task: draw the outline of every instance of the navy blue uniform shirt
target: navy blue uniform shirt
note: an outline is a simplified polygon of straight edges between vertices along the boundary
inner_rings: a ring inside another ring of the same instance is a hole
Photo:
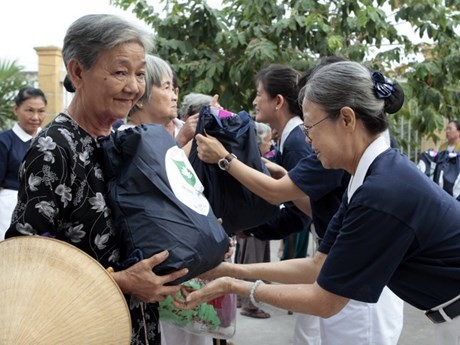
[[[369,167],[362,184],[354,193],[349,202],[346,193],[338,211],[330,223],[325,236],[318,250],[328,255],[316,282],[323,288],[338,295],[365,302],[375,303],[385,285],[405,301],[419,309],[426,310],[441,304],[460,294],[460,203],[450,196],[426,176],[405,156],[395,149],[387,149],[376,157]]]
[[[346,171],[339,169],[325,169],[314,152],[310,152],[310,154],[299,162],[294,168],[288,172],[288,175],[296,186],[309,196],[312,210],[312,217],[316,232],[319,237],[323,238],[329,222],[337,211],[340,205],[342,197],[346,189],[350,176]]]
[[[26,153],[30,146],[31,139],[24,141],[11,129],[0,133],[0,187],[13,190],[19,190],[19,179],[18,174],[20,165]]]

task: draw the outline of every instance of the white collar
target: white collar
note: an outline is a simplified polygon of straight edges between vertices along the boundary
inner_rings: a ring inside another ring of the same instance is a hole
[[[15,124],[12,129],[13,132],[24,142],[26,142],[33,138],[33,136],[32,136],[26,132],[20,127],[19,123],[15,123]],[[40,128],[38,128],[37,133],[42,129]]]
[[[349,203],[355,191],[362,185],[367,172],[370,166],[376,158],[378,156],[383,152],[389,148],[384,136],[382,134],[376,139],[367,147],[359,161],[355,174],[351,176],[350,181],[348,187],[348,201]]]
[[[178,134],[180,130],[183,126],[185,122],[179,119],[175,118],[172,120],[174,124],[174,136],[175,138]]]
[[[284,143],[287,138],[293,129],[297,126],[303,123],[302,119],[298,116],[294,116],[287,122],[283,130],[281,137],[279,148],[281,154],[283,153],[283,149]]]

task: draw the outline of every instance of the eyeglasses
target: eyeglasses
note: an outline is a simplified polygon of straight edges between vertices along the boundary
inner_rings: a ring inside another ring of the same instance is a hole
[[[327,116],[322,119],[318,121],[310,126],[306,126],[303,124],[298,125],[310,142],[311,141],[312,141],[311,137],[309,136],[309,132],[312,128],[316,126],[325,120],[330,118]]]

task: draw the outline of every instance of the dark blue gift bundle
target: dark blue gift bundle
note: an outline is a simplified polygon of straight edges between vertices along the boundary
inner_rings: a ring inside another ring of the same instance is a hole
[[[269,203],[250,191],[228,173],[222,170],[215,164],[207,164],[200,160],[197,153],[197,143],[193,141],[189,157],[191,163],[197,175],[204,186],[204,193],[212,207],[215,215],[223,220],[223,226],[228,234],[232,234],[238,231],[249,229],[264,223],[277,212],[277,206]],[[250,167],[268,175],[269,173],[262,160],[257,143],[255,124],[252,118],[244,111],[234,114],[211,107],[207,106],[201,108],[199,116],[196,133],[207,134],[217,138],[228,151],[236,155],[238,159]]]
[[[149,124],[118,131],[99,140],[104,156],[104,173],[108,187],[108,200],[115,228],[120,232],[122,244],[120,268],[124,268],[140,260],[165,250],[169,250],[169,256],[165,261],[152,269],[156,274],[163,275],[182,268],[189,268],[188,274],[169,284],[177,284],[190,279],[217,266],[223,259],[229,247],[229,238],[214,214],[203,193],[203,187],[183,151],[177,146],[175,141],[162,125]]]

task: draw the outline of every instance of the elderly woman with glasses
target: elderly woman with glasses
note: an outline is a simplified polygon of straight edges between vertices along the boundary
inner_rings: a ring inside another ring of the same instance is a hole
[[[249,297],[256,303],[268,303],[277,307],[327,318],[337,314],[352,300],[376,303],[386,285],[407,303],[424,311],[433,324],[436,344],[457,344],[460,336],[460,204],[431,181],[405,156],[389,146],[382,136],[388,125],[386,113],[396,112],[402,105],[403,100],[396,87],[379,72],[372,73],[360,63],[345,61],[322,67],[310,78],[305,88],[303,102],[304,122],[311,145],[322,165],[328,169],[343,169],[352,176],[339,209],[329,224],[325,235],[314,257],[281,262],[244,265],[224,263],[208,273],[208,277],[219,277],[202,290],[189,293],[186,297],[186,305],[178,298],[176,304],[189,309],[201,301],[208,300],[225,293],[234,293]],[[261,279],[252,284],[232,277]],[[261,280],[277,281],[281,284],[263,284]]]

